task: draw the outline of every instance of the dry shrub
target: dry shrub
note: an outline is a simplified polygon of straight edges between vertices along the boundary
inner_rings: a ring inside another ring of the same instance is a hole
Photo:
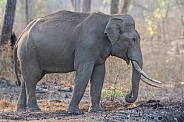
[[[2,99],[1,101],[0,99],[0,109],[4,109],[10,106],[10,104],[6,99]]]
[[[43,82],[48,81],[55,82],[59,82],[60,85],[69,86],[73,85],[74,83],[75,72],[72,72],[68,73],[56,73],[46,74],[42,79],[40,83]]]
[[[131,77],[132,69],[131,71],[132,67],[131,64],[127,65],[125,61],[119,58],[110,56],[107,60],[106,63],[106,70],[105,79],[105,83],[104,87],[108,89],[109,88],[112,86],[123,89],[126,91],[129,91],[131,86]]]
[[[13,65],[13,52],[11,48],[9,41],[8,44],[0,46],[0,77],[7,78],[11,78],[15,75],[12,74],[14,74]]]
[[[110,84],[108,85],[115,84],[125,86],[121,84],[126,84],[128,82],[130,85],[131,77],[131,64],[129,65],[127,65],[125,61],[121,59],[114,57],[110,56],[107,60],[106,63],[106,70],[105,83]],[[61,85],[70,86],[68,85],[73,85],[74,83],[75,72],[71,72],[69,73],[58,73],[50,74],[46,74],[42,80],[43,81],[59,81]]]

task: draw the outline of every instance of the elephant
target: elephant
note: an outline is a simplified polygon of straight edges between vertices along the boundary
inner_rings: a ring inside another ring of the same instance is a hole
[[[90,103],[89,112],[104,111],[100,104],[101,93],[105,75],[105,61],[110,56],[115,56],[124,60],[127,64],[132,63],[132,89],[131,93],[127,94],[125,98],[126,102],[131,103],[135,102],[138,96],[139,83],[142,76],[144,81],[152,86],[159,87],[157,84],[162,82],[150,78],[142,69],[143,65],[142,55],[140,45],[140,37],[135,28],[135,22],[132,16],[128,15],[108,15],[100,12],[90,13],[71,12],[71,11],[62,10],[52,14],[36,19],[29,23],[20,35],[14,49],[15,71],[17,79],[17,83],[21,88],[21,92],[17,104],[17,111],[22,112],[29,111],[34,112],[41,111],[37,103],[35,90],[38,81],[42,79],[45,74],[52,73],[66,73],[76,71],[76,75],[74,81],[74,89],[72,97],[68,107],[67,112],[71,114],[81,114],[82,112],[78,106],[82,98],[89,81],[90,83]],[[22,83],[17,74],[18,61],[19,63],[22,75]]]

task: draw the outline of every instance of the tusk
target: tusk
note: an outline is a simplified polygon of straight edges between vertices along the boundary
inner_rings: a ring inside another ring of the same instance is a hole
[[[156,84],[153,84],[153,83],[149,81],[145,78],[141,76],[141,80],[147,84],[152,86],[155,87],[161,88],[162,87]]]
[[[161,84],[161,82],[157,80],[153,79],[146,74],[140,67],[136,61],[132,61],[132,63],[136,70],[142,75],[149,80],[154,82],[157,83]]]

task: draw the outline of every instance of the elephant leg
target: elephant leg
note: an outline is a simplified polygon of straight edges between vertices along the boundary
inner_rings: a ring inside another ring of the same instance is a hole
[[[83,64],[82,64],[79,66],[78,67],[76,72],[75,83],[74,90],[71,102],[70,101],[69,107],[67,111],[70,114],[82,114],[82,111],[80,110],[78,104],[79,106],[79,103],[81,100],[84,94],[86,87],[91,76],[92,72],[94,66],[93,63],[88,62]]]
[[[26,92],[25,83],[26,82],[22,81],[21,86],[21,92],[19,96],[19,98],[17,104],[17,112],[25,112],[26,110],[26,101],[27,103],[26,98],[27,100],[26,96]]]
[[[38,107],[38,106],[36,98],[36,92],[35,94],[37,81],[35,79],[33,80],[34,79],[27,81],[26,85],[27,89],[27,93],[28,97],[27,102],[28,100],[27,105],[28,111],[33,112],[37,112],[38,110],[38,112],[42,110]]]
[[[99,104],[100,103],[101,93],[103,85],[105,73],[105,64],[103,64],[95,66],[91,77],[90,84],[90,105],[89,112],[103,111],[103,110]]]
[[[43,76],[39,68],[39,64],[38,66],[37,63],[33,60],[28,62],[23,63],[22,70],[23,79],[24,79],[27,91],[27,107],[28,111],[33,112],[41,111],[41,109],[39,108],[37,104],[36,95],[35,90],[36,92],[36,87],[37,83]]]

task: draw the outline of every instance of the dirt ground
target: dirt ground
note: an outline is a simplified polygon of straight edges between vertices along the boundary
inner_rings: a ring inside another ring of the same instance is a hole
[[[91,113],[87,112],[89,105],[89,100],[88,89],[86,92],[80,104],[80,108],[83,110],[84,114],[80,115],[70,115],[66,113],[67,106],[70,100],[72,92],[72,87],[68,86],[65,87],[61,86],[56,82],[41,82],[37,87],[37,93],[38,103],[42,110],[42,112],[32,113],[31,112],[19,113],[16,112],[16,104],[20,90],[20,87],[13,85],[5,85],[1,84],[0,92],[1,98],[0,105],[0,121],[4,122],[25,121],[31,121],[58,122],[62,121],[71,122],[132,122],[136,121],[145,122],[184,122],[184,101],[178,93],[175,95],[179,97],[173,97],[168,99],[168,97],[163,99],[161,94],[157,97],[151,99],[139,100],[135,103],[131,104],[126,103],[120,100],[111,101],[104,99],[101,100],[101,105],[105,111],[97,113]]]

